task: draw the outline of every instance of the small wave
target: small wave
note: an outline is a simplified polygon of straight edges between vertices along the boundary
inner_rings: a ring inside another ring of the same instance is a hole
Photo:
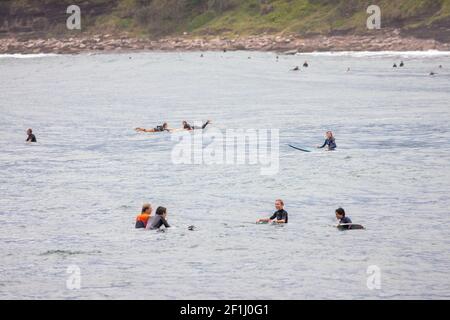
[[[3,58],[8,58],[25,59],[38,58],[53,57],[58,56],[58,54],[0,54],[0,59]]]
[[[49,250],[45,252],[40,254],[40,256],[57,255],[67,256],[72,255],[91,254],[98,254],[102,252],[97,250],[91,251],[80,251],[62,250]]]
[[[397,57],[414,58],[442,57],[450,57],[450,51],[427,50],[429,51],[359,51],[349,51],[327,52],[320,52],[300,53],[296,54],[299,55],[325,56],[334,57],[341,57],[341,56],[362,58],[369,57],[389,57],[393,56]]]

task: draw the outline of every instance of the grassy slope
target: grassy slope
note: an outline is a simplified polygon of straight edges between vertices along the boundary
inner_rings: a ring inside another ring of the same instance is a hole
[[[136,34],[153,35],[179,34],[186,31],[195,34],[259,34],[263,32],[276,33],[319,34],[365,32],[367,15],[365,11],[369,4],[378,4],[382,10],[382,25],[389,27],[398,27],[404,30],[433,29],[443,26],[450,29],[450,0],[288,0],[84,0],[80,5],[82,10],[84,31],[101,33],[105,32],[126,31]],[[59,14],[58,19],[53,16],[74,2],[73,0],[2,0],[0,7],[0,25],[2,24],[1,12],[5,16],[43,16],[49,21],[44,26],[46,32],[64,32],[64,22]]]

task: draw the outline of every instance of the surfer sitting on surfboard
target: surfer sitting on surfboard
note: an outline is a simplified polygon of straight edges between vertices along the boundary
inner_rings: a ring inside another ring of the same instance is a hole
[[[164,125],[159,125],[154,128],[150,129],[140,128],[141,127],[135,128],[136,131],[141,132],[157,132],[170,131],[172,130],[168,128],[168,124],[166,122],[162,124]]]
[[[339,223],[336,227],[340,230],[363,230],[366,228],[365,227],[359,224],[354,224],[350,218],[346,216],[345,212],[343,208],[339,208],[335,210],[336,217],[339,221]]]
[[[30,127],[27,131],[27,137],[26,142],[37,142],[35,135],[33,133],[31,128]]]
[[[259,219],[258,218],[257,223],[272,223],[272,222],[280,224],[284,223],[288,223],[288,214],[284,209],[284,204],[283,200],[279,199],[278,198],[275,202],[275,208],[277,209],[270,218],[265,218]]]
[[[151,217],[146,226],[147,231],[148,230],[153,230],[158,229],[163,225],[167,228],[171,227],[167,221],[167,210],[165,207],[161,207],[161,206],[156,209],[155,216]]]
[[[336,149],[337,146],[332,131],[327,131],[326,134],[326,139],[323,145],[321,146],[316,147],[318,148],[322,148],[327,147],[328,152],[329,151],[332,151]]]
[[[141,214],[136,217],[136,221],[135,228],[145,228],[150,217],[151,217],[152,209],[151,204],[149,203],[145,203],[142,208],[141,213]]]

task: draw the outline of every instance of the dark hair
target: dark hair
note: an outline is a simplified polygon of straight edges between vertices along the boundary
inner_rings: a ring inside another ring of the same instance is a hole
[[[345,210],[343,208],[339,208],[335,210],[336,213],[343,216],[344,218],[345,216]]]
[[[156,210],[156,215],[161,215],[165,214],[167,209],[164,207],[159,206]]]

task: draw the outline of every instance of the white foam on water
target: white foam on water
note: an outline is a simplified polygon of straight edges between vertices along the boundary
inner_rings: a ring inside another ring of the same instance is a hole
[[[0,59],[8,58],[21,59],[28,59],[43,58],[61,56],[57,54],[45,54],[41,53],[39,54],[0,54]]]
[[[341,57],[339,56],[364,58],[369,57],[392,57],[419,58],[442,57],[450,57],[450,51],[427,50],[429,51],[340,51],[318,52],[311,52],[299,53],[296,55],[303,55],[333,57]]]

